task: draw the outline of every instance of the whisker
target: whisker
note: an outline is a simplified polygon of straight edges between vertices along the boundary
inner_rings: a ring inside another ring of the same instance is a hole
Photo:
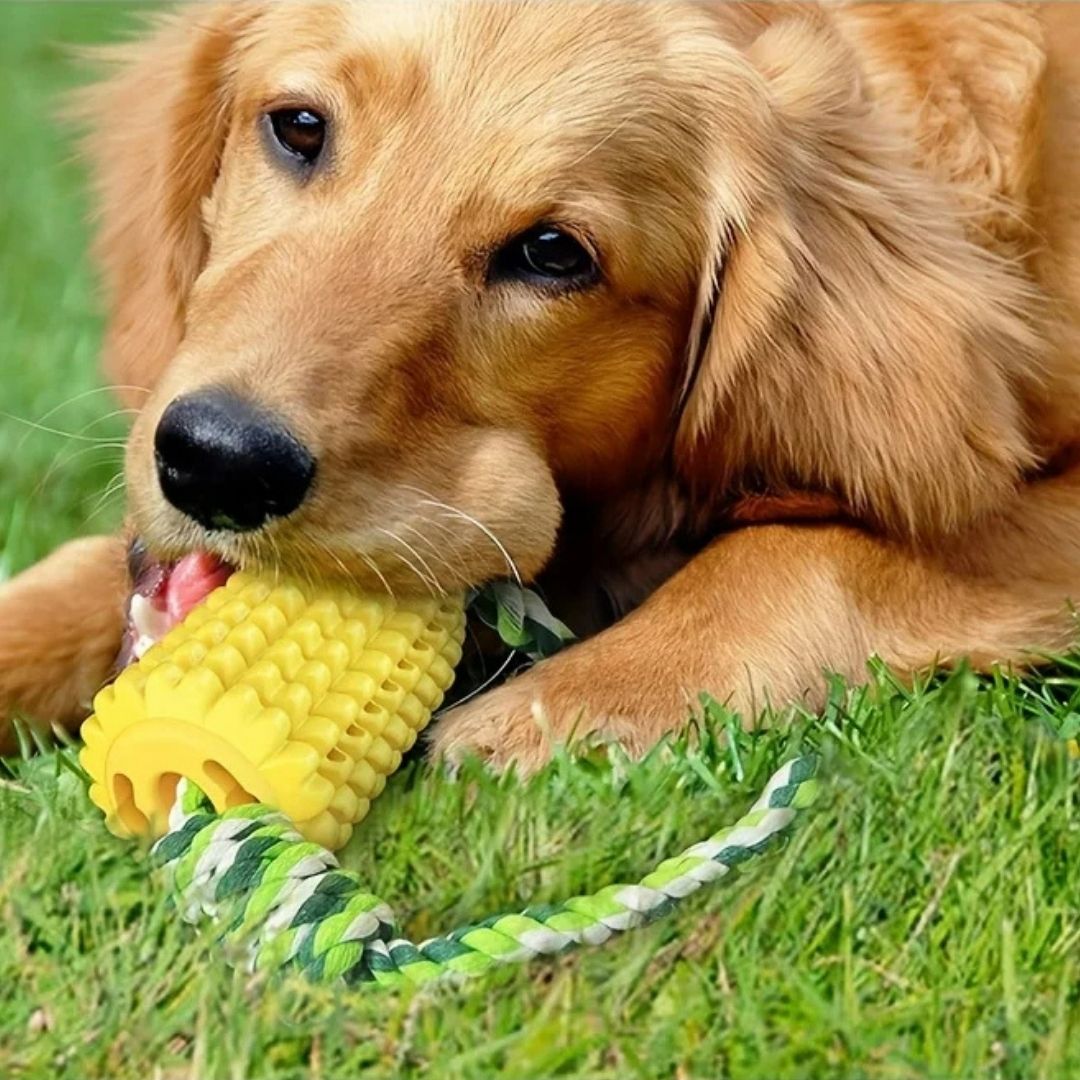
[[[360,587],[354,572],[350,571],[344,562],[337,553],[333,551],[327,543],[316,538],[311,538],[310,541],[317,551],[321,551],[332,560],[338,567],[345,580],[355,587]]]
[[[421,496],[423,503],[438,509],[479,529],[496,547],[502,556],[518,585],[523,588],[524,583],[516,564],[506,547],[493,531],[482,522],[458,508],[435,498],[430,493],[418,488],[406,486],[410,490]],[[452,709],[466,703],[482,693],[501,678],[519,654],[519,650],[511,648],[504,660],[492,674],[460,699],[453,704]],[[421,520],[440,528],[446,528],[429,518]]]
[[[53,406],[38,418],[37,423],[40,424],[47,420],[58,412],[72,404],[96,395],[128,390],[138,391],[148,395],[152,392],[149,388],[130,384],[111,384],[88,390],[72,396]],[[23,436],[23,442],[28,437],[29,433]],[[123,411],[136,412],[139,410],[120,410]]]
[[[308,532],[303,540],[314,545],[336,563],[346,578],[356,585],[361,592],[368,587],[361,583],[356,573],[350,570],[339,556],[322,536]],[[374,560],[360,549],[349,554],[355,554],[367,567],[379,581],[384,591],[391,599],[395,599],[393,590],[384,574]]]
[[[502,676],[511,663],[518,654],[518,650],[512,649],[496,671],[483,682],[458,700],[446,711],[450,712],[481,694]],[[442,709],[435,715],[440,717]]]
[[[316,559],[312,557],[313,549],[307,543],[300,545],[300,552],[302,556],[306,555],[307,557],[301,568],[305,576],[307,583],[313,592],[317,590],[320,584],[317,572],[318,567],[318,563]]]
[[[436,594],[434,589],[414,564],[409,561],[407,557],[395,551],[390,551],[387,553],[404,564],[416,577],[425,587],[434,598]]]
[[[35,489],[35,494],[44,489],[54,472],[62,466],[66,466],[84,454],[104,448],[112,450],[111,446],[95,442],[91,446],[83,448],[64,457],[64,447],[58,451],[48,469]],[[79,436],[84,435],[90,428],[115,416],[126,413],[137,413],[139,410],[125,409],[118,409],[92,420],[81,428],[74,435]],[[27,432],[19,443],[20,449],[31,432]]]
[[[103,498],[112,494],[125,486],[126,481],[125,472],[121,469],[108,481],[102,494]]]
[[[122,468],[108,483],[85,520],[89,522],[106,509],[112,499],[123,493],[126,487],[126,478]]]
[[[118,503],[115,497],[121,495],[121,491],[118,490],[111,493],[114,497],[95,508],[83,518],[83,526],[89,526],[94,520],[97,515],[101,514],[118,506]]]
[[[45,473],[34,488],[32,498],[35,498],[45,490],[49,481],[60,468],[65,467],[84,455],[95,453],[105,450],[115,452],[116,448],[96,444],[73,450],[69,447],[62,447],[54,456],[51,463]],[[118,462],[123,462],[123,454],[119,454]]]
[[[480,521],[456,507],[436,499],[420,489],[413,488],[414,491],[426,499],[427,504],[443,510],[475,526],[494,544],[502,556],[518,585],[524,588],[524,583],[516,564],[505,546],[490,528]]]
[[[92,420],[80,429],[80,433],[84,433],[91,428],[114,418],[122,416],[137,416],[142,411],[134,408],[119,408],[110,411]]]
[[[379,579],[390,598],[396,601],[396,598],[392,588],[374,560],[364,552],[357,552],[362,561],[368,566]]]
[[[401,545],[421,562],[426,569],[427,575],[407,558],[394,550],[389,553],[398,558],[414,572],[419,579],[431,591],[433,596],[445,596],[445,591],[441,587],[432,572],[430,567],[419,553],[406,541],[389,530],[379,527],[377,531],[381,532],[395,542]]]
[[[637,119],[640,115],[640,111],[625,116],[609,131],[578,157],[569,163],[569,169],[578,165],[598,150],[612,138],[627,124]]]
[[[51,427],[4,411],[0,411],[0,417],[25,425],[31,429],[77,441],[82,441],[102,445],[109,445],[119,448],[124,447],[125,443],[114,438],[106,437],[91,437]]]
[[[313,593],[318,589],[319,583],[316,571],[316,560],[311,557],[311,549],[304,543],[300,548],[300,556],[308,555],[306,559],[302,557],[299,563],[294,559],[289,562],[289,571],[301,576],[309,590]],[[268,534],[276,549],[280,552],[281,548],[276,536]]]
[[[273,561],[272,571],[273,570],[275,585],[279,585],[283,574],[283,567],[279,544],[276,537],[272,533],[267,535],[267,540],[269,544],[271,557]]]
[[[452,576],[465,581],[468,576],[466,571],[464,562],[459,560],[459,564],[457,568],[451,565],[439,552],[434,542],[416,526],[406,523],[401,523],[399,527],[408,530],[413,534],[430,550],[432,558],[439,562]],[[427,519],[420,519],[424,525],[435,523]]]

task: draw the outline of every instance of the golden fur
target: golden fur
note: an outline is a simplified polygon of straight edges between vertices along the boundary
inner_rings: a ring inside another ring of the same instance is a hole
[[[680,723],[699,688],[741,707],[821,698],[824,667],[856,679],[873,651],[905,673],[967,655],[981,665],[1067,644],[1073,630],[1067,602],[1080,594],[1080,476],[1073,468],[1080,404],[1080,149],[1080,13],[1069,5],[977,4],[455,3],[239,2],[188,7],[116,54],[117,71],[86,98],[102,212],[98,250],[112,302],[104,365],[111,382],[154,387],[129,440],[132,527],[164,555],[204,545],[237,562],[274,561],[398,588],[461,586],[518,570],[538,579],[586,641],[446,716],[434,734],[435,748],[536,765],[570,731],[607,733],[639,751]],[[299,512],[253,535],[208,537],[162,499],[149,442],[161,411],[180,392],[225,383],[276,410],[319,456],[319,484]],[[105,676],[118,633],[117,544],[100,546],[99,588],[82,591],[87,610],[111,611],[95,627],[29,626],[43,589],[71,580],[71,563],[57,556],[0,594],[0,706],[70,723],[84,709],[87,683]],[[487,255],[504,240],[540,220],[560,222],[598,251],[604,279],[599,287],[556,297],[484,280]],[[333,167],[303,185],[270,162],[256,125],[267,108],[312,104],[332,117]],[[14,658],[29,656],[33,680],[14,672]]]

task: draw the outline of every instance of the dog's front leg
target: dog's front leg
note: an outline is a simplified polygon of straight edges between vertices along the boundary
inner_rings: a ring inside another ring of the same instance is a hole
[[[665,733],[684,725],[700,691],[706,690],[750,716],[768,700],[815,699],[821,690],[823,665],[853,671],[865,660],[869,642],[825,552],[845,529],[759,526],[722,537],[673,576],[639,608],[608,629],[445,715],[431,737],[434,753],[456,757],[471,751],[501,767],[513,761],[525,772],[543,764],[556,744],[592,734],[617,740],[631,754],[642,754]]]
[[[765,525],[747,528],[720,538],[658,589],[648,601],[618,624],[447,714],[432,734],[433,751],[453,758],[472,751],[500,767],[514,760],[524,772],[540,766],[558,743],[593,733],[617,740],[632,754],[642,754],[664,734],[683,726],[700,691],[706,690],[753,721],[763,706],[802,702],[812,709],[822,704],[828,670],[857,681],[865,676],[867,658],[874,653],[903,673],[965,655],[982,667],[996,660],[1030,660],[1029,648],[1060,649],[1068,644],[1074,626],[1066,599],[1080,595],[1080,502],[1067,504],[1071,520],[1063,530],[1061,501],[1049,487],[1040,506],[1019,507],[1026,524],[1022,529],[1005,520],[971,538],[956,538],[951,555],[923,556],[903,546],[842,525]],[[1032,529],[1044,545],[1042,559],[1035,557]]]
[[[118,654],[124,627],[124,607],[128,586],[124,541],[119,537],[93,537],[68,543],[0,588],[0,752],[9,752],[13,746],[12,717],[20,713],[37,722],[72,727],[86,715],[93,694],[107,678]]]

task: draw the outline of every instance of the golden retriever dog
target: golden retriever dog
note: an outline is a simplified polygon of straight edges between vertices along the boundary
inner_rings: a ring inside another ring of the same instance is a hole
[[[130,534],[140,538],[135,574],[182,575],[189,601],[231,565],[262,565],[348,578],[364,589],[454,589],[517,573],[535,581],[582,641],[444,715],[433,732],[434,751],[535,768],[561,740],[595,733],[639,752],[682,724],[701,689],[751,716],[765,703],[820,702],[827,669],[858,680],[871,653],[905,674],[955,660],[1020,662],[1070,643],[1080,572],[1080,11],[1068,4],[737,4],[701,2],[239,1],[186,7],[112,55],[116,70],[84,100],[100,205],[98,254],[110,298],[104,372],[138,414],[127,454]],[[68,545],[0,591],[0,713],[73,724],[113,666],[130,615],[124,539],[100,537]]]

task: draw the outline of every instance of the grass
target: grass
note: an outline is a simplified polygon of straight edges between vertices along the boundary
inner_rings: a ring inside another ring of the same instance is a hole
[[[125,21],[123,9],[117,4],[4,3],[2,14],[4,31],[0,38],[0,93],[5,104],[0,126],[7,164],[0,172],[0,503],[0,574],[15,572],[48,551],[58,541],[86,531],[108,531],[119,519],[119,499],[101,500],[121,461],[119,442],[125,427],[114,398],[100,391],[97,358],[102,325],[92,277],[85,256],[88,208],[84,193],[85,180],[68,133],[55,121],[65,89],[77,84],[81,69],[69,58],[70,45],[101,39]],[[29,427],[12,416],[74,435],[70,438]]]
[[[1080,1072],[1080,814],[1077,772],[1061,738],[1080,728],[1080,660],[1066,659],[1042,679],[978,678],[963,670],[909,691],[877,669],[865,690],[834,686],[829,709],[761,732],[740,733],[714,708],[697,742],[676,739],[634,769],[600,754],[562,758],[527,784],[469,769],[454,782],[418,763],[396,777],[345,854],[418,936],[531,901],[554,899],[638,876],[652,863],[740,814],[774,766],[806,745],[821,750],[828,779],[820,805],[782,851],[717,889],[695,896],[673,917],[608,947],[519,968],[459,989],[352,993],[256,979],[229,971],[210,937],[180,926],[147,868],[145,850],[110,838],[92,809],[70,748],[13,760],[0,769],[0,1076],[147,1078],[526,1077],[954,1077],[1053,1078]],[[1,132],[8,166],[0,172],[0,411],[28,420],[57,407],[47,426],[113,441],[124,429],[107,394],[94,394],[100,315],[85,258],[83,179],[66,136],[49,124],[54,95],[76,77],[56,45],[115,36],[129,16],[120,4],[8,4],[0,44]],[[118,509],[95,510],[117,466],[114,447],[55,436],[0,417],[0,560],[13,572],[72,534],[111,527]]]

